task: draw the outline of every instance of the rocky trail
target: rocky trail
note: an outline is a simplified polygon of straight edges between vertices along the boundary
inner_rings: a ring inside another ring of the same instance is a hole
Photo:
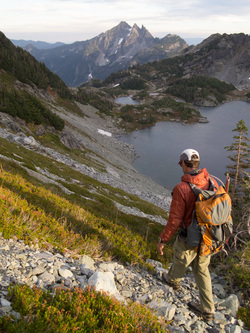
[[[239,293],[232,293],[225,279],[212,273],[213,292],[216,310],[214,320],[207,323],[187,308],[187,302],[198,300],[198,292],[191,269],[186,275],[182,282],[180,291],[176,291],[162,282],[162,274],[165,270],[160,262],[149,260],[147,261],[155,267],[155,273],[151,273],[136,266],[124,265],[114,262],[96,261],[86,255],[74,260],[68,253],[62,254],[45,251],[41,249],[36,245],[28,246],[21,240],[14,238],[7,240],[0,236],[0,316],[11,314],[18,320],[21,315],[13,310],[12,305],[7,296],[8,288],[11,284],[26,284],[31,287],[35,286],[53,292],[57,287],[72,288],[78,287],[84,289],[90,285],[98,290],[106,292],[120,301],[125,302],[130,300],[143,304],[154,310],[158,317],[170,321],[169,332],[194,332],[198,333],[207,332],[247,333],[241,320],[236,320],[236,313],[239,307],[243,302]]]

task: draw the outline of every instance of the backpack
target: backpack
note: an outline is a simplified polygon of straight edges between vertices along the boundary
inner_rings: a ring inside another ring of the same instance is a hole
[[[214,184],[213,180],[209,178],[210,185],[208,190],[202,190],[192,183],[188,183],[196,196],[195,207],[192,216],[192,221],[190,225],[187,229],[187,243],[191,246],[197,247],[197,253],[201,256],[212,254],[214,254],[221,250],[231,235],[233,230],[233,224],[231,216],[231,199],[229,195],[225,190],[223,186],[221,186],[217,189]]]

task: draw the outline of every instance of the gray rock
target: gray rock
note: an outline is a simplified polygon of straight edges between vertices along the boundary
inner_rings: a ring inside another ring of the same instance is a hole
[[[93,270],[89,268],[88,268],[86,264],[80,264],[80,270],[82,275],[86,275],[89,279],[94,273],[94,270]]]
[[[54,276],[51,274],[47,272],[44,272],[44,273],[40,275],[38,280],[42,280],[44,284],[46,284],[50,285],[54,283],[55,283],[55,276]]]
[[[226,293],[222,285],[220,284],[213,284],[213,289],[214,291],[219,297],[224,298],[226,297]]]
[[[225,325],[229,322],[228,321],[223,313],[219,312],[215,312],[214,317],[215,324],[216,323],[221,325]]]
[[[29,276],[34,275],[39,275],[45,272],[45,268],[39,265],[39,266],[35,268],[30,272]]]
[[[49,252],[37,252],[35,255],[36,258],[38,259],[53,260],[53,254],[52,254]]]
[[[236,325],[232,325],[229,330],[229,333],[241,333],[242,331],[240,326]]]
[[[108,293],[111,295],[119,294],[119,293],[116,287],[113,274],[109,272],[95,272],[88,281],[92,288],[94,286],[97,291],[105,291],[103,292]]]
[[[183,328],[176,326],[172,326],[168,327],[170,331],[170,333],[185,333],[185,330]]]
[[[116,268],[116,263],[108,262],[102,262],[104,263],[100,263],[98,266],[99,269],[105,272],[113,272],[113,274]]]
[[[162,268],[163,266],[164,265],[160,262],[155,260],[149,259],[147,259],[146,262],[153,266],[155,268]]]
[[[238,297],[234,294],[232,294],[220,303],[220,306],[224,306],[226,309],[228,314],[230,314],[234,317],[236,317],[237,312],[239,307],[239,302]]]
[[[31,287],[35,285],[39,288],[55,291],[62,288],[66,290],[78,287],[84,290],[90,284],[98,290],[102,290],[126,305],[128,301],[134,301],[144,305],[156,312],[159,318],[172,321],[169,327],[170,332],[220,333],[224,332],[231,333],[244,333],[244,325],[241,320],[237,320],[236,315],[239,304],[237,295],[227,295],[228,289],[224,290],[223,286],[219,284],[223,279],[215,274],[211,275],[214,288],[214,295],[216,309],[214,321],[208,325],[187,308],[187,304],[190,300],[199,301],[199,293],[192,273],[188,272],[182,281],[182,290],[177,292],[162,282],[159,272],[163,269],[157,261],[147,261],[155,267],[156,271],[152,273],[129,264],[125,267],[115,262],[101,262],[97,263],[90,257],[84,256],[79,260],[75,260],[68,255],[56,254],[41,250],[36,246],[27,246],[16,239],[5,240],[0,236],[0,300],[0,316],[12,314],[13,310],[8,295],[8,288],[11,283],[25,283]],[[221,300],[223,291],[227,296]]]
[[[167,320],[172,320],[175,314],[176,308],[175,306],[160,299],[155,299],[148,303],[148,307],[157,311],[159,315],[164,317]]]
[[[3,298],[0,298],[0,305],[3,307],[10,307],[11,305],[11,303],[7,300]]]
[[[12,309],[11,314],[16,320],[20,320],[21,318],[21,317],[20,313],[17,312],[13,310]]]
[[[66,279],[71,278],[75,277],[74,276],[72,272],[70,270],[63,266],[61,266],[58,271],[60,276]]]
[[[83,264],[87,266],[84,267],[88,267],[90,269],[95,270],[95,266],[94,265],[95,263],[93,259],[86,255],[83,255],[79,260],[79,264]]]

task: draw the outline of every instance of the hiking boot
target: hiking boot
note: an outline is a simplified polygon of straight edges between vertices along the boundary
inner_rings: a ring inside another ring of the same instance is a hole
[[[210,312],[208,312],[204,311],[201,305],[195,302],[189,302],[188,305],[189,309],[193,311],[194,313],[198,314],[206,321],[212,321],[214,318],[214,313]]]
[[[163,281],[169,286],[173,288],[173,289],[177,291],[181,289],[181,287],[180,283],[175,282],[177,283],[171,282],[171,281],[168,277],[167,273],[165,272],[163,272],[162,277]]]

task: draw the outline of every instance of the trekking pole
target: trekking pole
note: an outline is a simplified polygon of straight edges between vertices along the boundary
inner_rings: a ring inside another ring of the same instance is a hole
[[[230,182],[230,177],[228,172],[226,175],[226,181],[225,190],[228,194]]]

